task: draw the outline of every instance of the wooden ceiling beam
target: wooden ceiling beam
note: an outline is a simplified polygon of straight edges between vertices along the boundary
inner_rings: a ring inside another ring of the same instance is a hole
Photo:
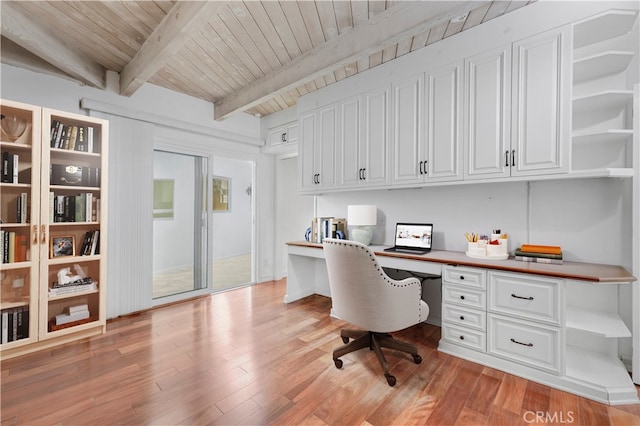
[[[99,64],[89,59],[79,52],[70,48],[53,33],[45,28],[37,24],[21,10],[11,2],[2,1],[1,24],[0,28],[2,36],[73,78],[95,87],[102,89],[106,89],[106,70]],[[49,71],[43,68],[43,72]]]
[[[248,109],[260,104],[272,97],[314,80],[338,68],[346,66],[400,41],[402,38],[418,34],[433,26],[464,14],[471,10],[482,6],[486,2],[469,1],[430,2],[398,2],[392,7],[310,51],[268,74],[229,96],[215,102],[214,115],[216,120],[223,119],[234,113]]]
[[[122,70],[120,78],[120,95],[131,96],[173,57],[191,39],[191,35],[198,31],[212,19],[220,8],[227,3],[223,1],[186,1],[175,3],[173,7],[152,33],[128,64]]]

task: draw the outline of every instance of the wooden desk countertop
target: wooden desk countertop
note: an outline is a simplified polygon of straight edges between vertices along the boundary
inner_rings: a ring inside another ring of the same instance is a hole
[[[588,281],[596,283],[631,283],[638,280],[622,266],[565,261],[562,265],[515,261],[512,256],[506,260],[490,260],[470,258],[462,252],[435,250],[423,255],[414,255],[402,253],[393,253],[384,251],[385,246],[371,246],[377,256],[385,256],[429,262],[435,262],[444,264],[468,266],[553,277]],[[287,245],[322,249],[322,245],[303,241],[287,242]]]

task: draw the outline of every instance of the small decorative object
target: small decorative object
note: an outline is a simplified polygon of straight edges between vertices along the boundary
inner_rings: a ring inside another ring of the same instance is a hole
[[[14,115],[4,115],[4,114],[0,116],[0,130],[2,131],[2,135],[7,137],[10,141],[14,142],[23,135],[27,127],[27,121]]]
[[[505,233],[501,233],[500,230],[494,230],[491,236],[482,234],[469,233],[465,233],[465,237],[468,243],[468,247],[465,254],[469,257],[476,258],[494,260],[504,260],[508,259],[508,235]]]
[[[51,247],[50,254],[52,258],[58,257],[71,256],[75,255],[75,236],[63,236],[61,237],[53,237],[51,240]]]
[[[352,227],[349,233],[350,239],[366,245],[370,245],[373,234],[372,227],[377,224],[377,209],[376,205],[348,205],[348,211],[347,224]]]
[[[311,238],[312,227],[308,227],[305,232],[305,240],[308,242],[310,242]]]

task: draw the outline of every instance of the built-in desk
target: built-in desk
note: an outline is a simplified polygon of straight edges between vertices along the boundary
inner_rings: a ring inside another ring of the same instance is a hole
[[[381,267],[439,276],[442,280],[442,301],[428,303],[441,303],[442,313],[440,351],[463,358],[608,404],[626,404],[639,403],[637,391],[625,367],[618,357],[618,338],[630,338],[631,333],[618,314],[619,286],[635,283],[636,278],[620,266],[572,262],[565,261],[562,265],[532,263],[512,260],[489,260],[470,258],[459,252],[434,250],[424,256],[385,252],[383,246],[372,246]],[[288,303],[313,294],[331,297],[322,245],[305,242],[289,242],[288,247],[288,265],[287,288],[284,301]]]

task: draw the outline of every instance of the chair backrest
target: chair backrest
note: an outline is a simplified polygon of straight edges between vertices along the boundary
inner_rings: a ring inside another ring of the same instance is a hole
[[[368,246],[350,240],[324,239],[323,246],[329,279],[333,311],[336,316],[354,325],[370,331],[383,332],[398,331],[426,320],[429,312],[428,306],[421,298],[421,284],[418,278],[409,278],[402,280],[391,279],[380,266],[375,254]]]

